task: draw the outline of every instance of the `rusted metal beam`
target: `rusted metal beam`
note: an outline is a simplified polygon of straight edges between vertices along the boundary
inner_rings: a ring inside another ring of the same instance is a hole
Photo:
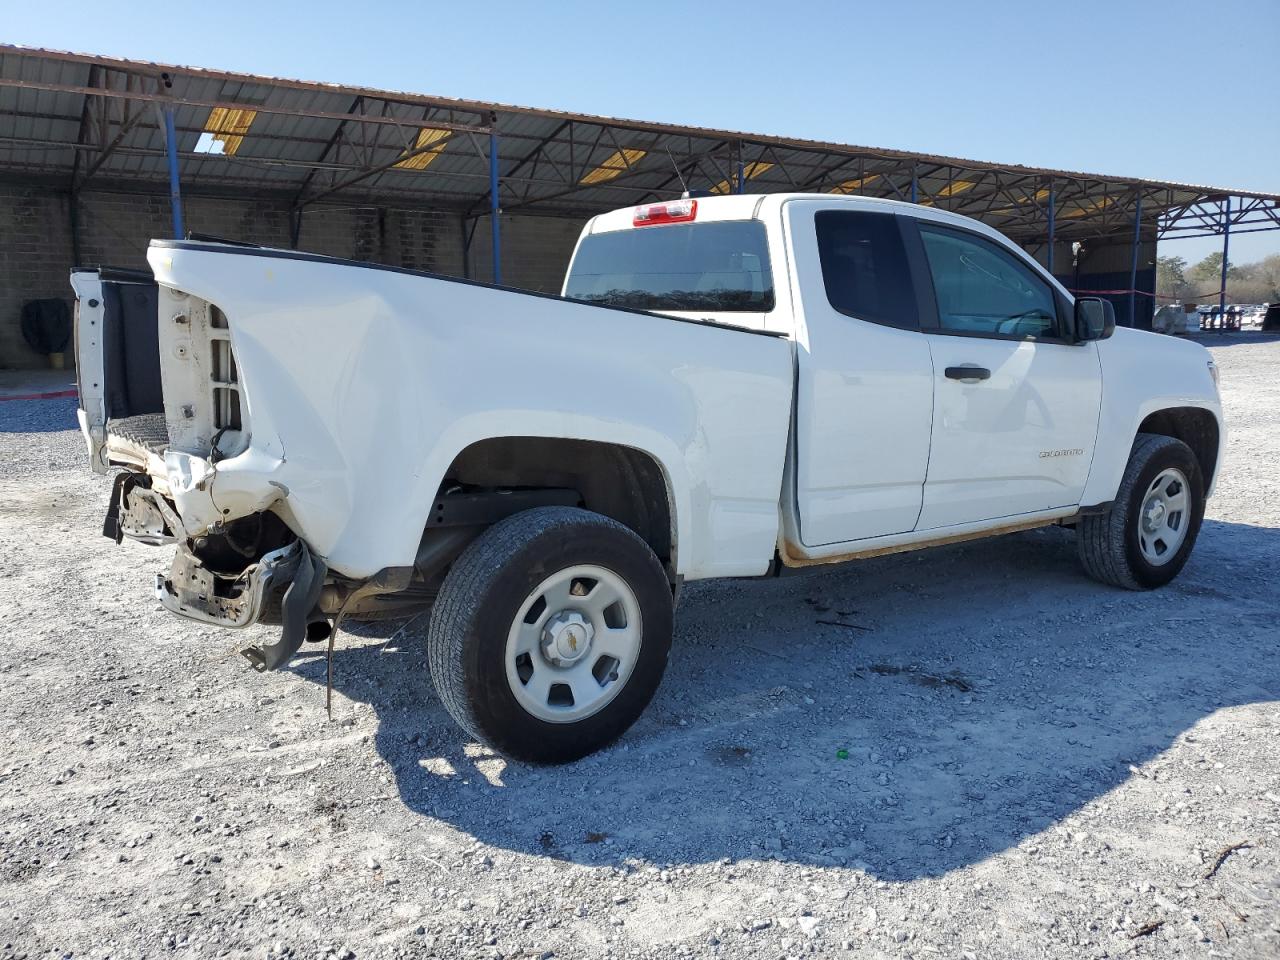
[[[277,167],[308,170],[316,167],[328,171],[373,175],[381,171],[330,162],[321,164],[316,161],[204,153],[182,151],[178,154],[181,159],[217,162],[230,166],[259,167]],[[7,145],[20,149],[44,148],[53,149],[64,149],[71,145],[61,141],[31,138],[0,137],[0,151]],[[454,180],[488,181],[487,169],[477,168],[471,171],[437,171],[432,176]],[[610,181],[592,186],[592,190],[611,190],[635,194],[648,194],[652,188]],[[117,152],[122,155],[163,159],[167,156],[163,150],[121,146]],[[558,188],[564,186],[559,179],[519,178],[522,184]],[[199,179],[228,183],[241,182],[251,189],[261,181],[210,177],[203,175]],[[429,197],[434,193],[446,194],[450,191],[417,191],[418,196]],[[95,145],[73,146],[76,150],[95,150]],[[397,156],[391,167],[414,153]],[[283,188],[296,192],[296,184],[285,184]],[[571,196],[576,190],[560,191],[563,196]],[[487,188],[482,193],[487,203],[488,195]],[[158,171],[152,175],[158,180],[161,175]],[[397,191],[402,196],[409,191]],[[437,141],[433,146],[439,146],[442,141]],[[0,176],[4,168],[0,165]]]
[[[88,132],[93,126],[92,121],[93,105],[96,101],[89,95],[85,95],[83,102],[76,142],[78,146],[88,146]],[[82,151],[74,149],[71,176],[71,182],[73,193],[78,181],[79,170],[81,165]],[[95,65],[90,68],[88,79],[88,87],[96,87],[100,68]]]
[[[699,153],[695,153],[691,151],[692,141],[689,137],[686,143],[686,153],[681,156],[686,160],[683,169],[676,161],[673,154],[671,158],[676,168],[674,173],[655,187],[648,188],[637,202],[643,202],[650,197],[656,197],[670,188],[673,183],[682,181],[687,183],[689,177],[696,169],[703,156],[714,153],[728,146],[731,141],[724,140],[714,144],[706,151]]]
[[[318,158],[318,162],[325,162],[330,152],[342,137],[348,120],[339,121],[333,133],[326,143]],[[306,176],[300,186],[294,201],[294,207],[298,206],[316,173],[318,168],[313,168]],[[356,96],[348,113],[353,114],[363,105],[363,96]]]
[[[391,159],[362,170],[343,180],[308,197],[302,198],[296,206],[304,206],[383,172],[405,161],[424,153],[435,151],[452,141],[453,136],[422,147],[409,150]]]
[[[130,117],[127,106],[129,102],[125,101],[125,109],[122,115],[122,121],[115,136],[110,143],[105,145],[97,156],[80,177],[78,183],[74,185],[72,189],[79,189],[93,176],[120,147],[127,136],[138,124],[145,111],[140,109]]]
[[[175,67],[99,56],[30,49],[0,44],[3,54],[43,62],[63,62],[86,66],[98,65],[107,70],[156,79],[186,75],[203,80],[224,80],[257,85],[284,93],[363,95],[399,105],[428,105],[441,110],[454,110],[480,118],[492,109],[515,116],[607,126],[614,131],[647,132],[668,138],[690,136],[708,140],[744,141],[761,145],[770,143],[780,149],[825,152],[832,155],[866,156],[867,160],[896,162],[901,170],[916,162],[943,163],[969,173],[984,170],[1004,170],[1013,175],[1048,175],[1060,183],[1070,180],[1098,181],[1102,178],[1076,172],[1034,168],[1016,168],[1011,165],[834,143],[799,141],[792,138],[751,135],[746,133],[571,114],[559,111],[504,106],[476,101],[380,91],[367,88],[322,84],[214,70]],[[1113,181],[1125,189],[1158,187],[1193,195],[1201,191],[1185,185],[1149,180]],[[269,108],[264,111],[299,116],[329,116],[336,119],[342,115],[286,108]],[[1229,191],[1232,196],[1274,199],[1273,195],[1247,191]],[[45,88],[73,92],[75,87],[45,84]],[[536,139],[536,135],[521,136],[504,133],[507,139]],[[28,88],[37,89],[38,83],[27,82]],[[203,100],[194,105],[210,105]],[[1222,196],[1228,191],[1213,191]]]
[[[301,146],[313,146],[322,147],[329,142],[329,138],[286,135],[254,131],[251,138],[255,141],[265,141],[291,144]],[[71,124],[80,122],[80,115],[58,114],[36,111],[13,110],[5,112],[4,117],[9,118],[44,120]],[[134,129],[158,132],[162,131],[162,125],[153,119],[147,120],[149,111],[143,110],[138,113],[139,120]],[[176,129],[179,134],[199,134],[205,132],[203,126],[177,125]],[[70,147],[74,141],[66,140],[57,140],[58,145]]]
[[[214,154],[190,151],[186,151],[179,154],[185,159],[220,161],[230,164],[290,167],[306,169],[316,167],[341,171],[353,171],[362,169],[348,164],[320,163],[315,161],[245,155]],[[95,144],[82,144],[43,138],[25,138],[0,135],[0,146],[10,145],[17,149],[71,149],[79,152],[94,151],[100,148]],[[122,155],[149,157],[165,157],[164,150],[144,147],[129,147],[121,145],[115,151]],[[158,129],[163,130],[162,124]]]
[[[0,86],[38,91],[140,101],[184,107],[236,110],[249,110],[276,115],[341,120],[350,119],[349,115],[328,111],[271,106],[264,104],[197,99],[107,88],[69,85],[0,77]],[[442,121],[432,125],[455,132],[489,133],[489,125],[467,124]],[[417,122],[410,118],[364,116],[361,122],[400,126]]]

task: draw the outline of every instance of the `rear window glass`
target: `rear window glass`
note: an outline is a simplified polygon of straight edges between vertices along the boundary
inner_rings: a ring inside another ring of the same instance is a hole
[[[764,226],[760,221],[726,221],[652,226],[590,235],[582,240],[572,264],[565,291],[566,297],[602,304],[657,311],[767,312],[774,307],[774,291]]]
[[[893,214],[858,211],[824,211],[816,214],[815,221],[822,273],[829,302],[839,312],[861,320],[908,329],[918,329],[918,314],[905,249],[896,218]]]

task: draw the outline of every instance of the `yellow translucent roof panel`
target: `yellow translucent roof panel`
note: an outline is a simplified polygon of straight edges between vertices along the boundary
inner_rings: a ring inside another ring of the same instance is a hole
[[[198,152],[217,153],[228,155],[235,155],[240,147],[244,138],[257,114],[257,110],[216,107],[212,109],[204,128],[204,132],[196,148]]]
[[[859,178],[850,179],[842,182],[829,190],[828,192],[834,194],[854,194],[880,178],[880,174],[872,174]]]
[[[1114,198],[1108,196],[1104,196],[1095,200],[1086,202],[1080,202],[1076,208],[1062,212],[1060,216],[1068,218],[1079,218],[1094,213],[1099,212],[1114,203]]]
[[[647,151],[638,149],[620,149],[612,154],[601,164],[583,176],[579,182],[583,185],[599,184],[613,179],[627,171],[646,155]]]
[[[975,186],[975,182],[963,180],[956,180],[948,183],[939,191],[937,195],[943,197],[951,197],[968,190]]]
[[[439,156],[447,144],[451,131],[437,128],[425,127],[420,129],[413,145],[405,150],[406,157],[395,164],[396,168],[416,170],[423,170]]]
[[[937,198],[946,198],[955,196],[968,190],[976,185],[976,181],[956,180],[946,184],[932,197],[920,199],[917,204],[924,206],[932,206]]]
[[[742,175],[745,180],[752,180],[773,167],[774,163],[756,161],[742,165]],[[717,194],[728,194],[733,192],[736,185],[729,180],[724,180],[711,188],[710,192]]]

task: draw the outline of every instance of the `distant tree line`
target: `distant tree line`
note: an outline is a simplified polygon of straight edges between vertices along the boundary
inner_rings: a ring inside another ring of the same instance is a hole
[[[1217,303],[1224,255],[1216,251],[1190,267],[1182,256],[1162,256],[1157,258],[1156,292],[1162,302],[1169,302],[1168,297],[1182,302],[1205,303]],[[1227,303],[1280,303],[1280,254],[1272,254],[1259,261],[1245,264],[1228,263],[1226,290]]]

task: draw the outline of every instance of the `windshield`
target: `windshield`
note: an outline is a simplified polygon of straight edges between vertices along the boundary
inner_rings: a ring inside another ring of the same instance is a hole
[[[589,235],[580,242],[564,291],[567,297],[594,303],[657,311],[767,312],[774,307],[774,294],[764,226],[760,221],[724,221],[707,223],[654,226]]]

